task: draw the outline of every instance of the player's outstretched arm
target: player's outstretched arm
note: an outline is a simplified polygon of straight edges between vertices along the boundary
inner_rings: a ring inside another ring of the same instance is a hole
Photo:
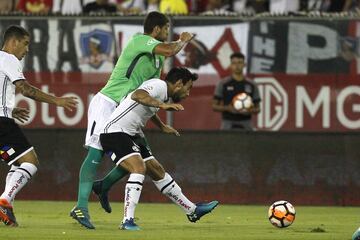
[[[72,111],[72,109],[76,108],[78,101],[77,103],[76,97],[57,97],[43,92],[39,89],[31,85],[24,80],[20,80],[15,82],[16,87],[19,92],[23,95],[37,101],[44,102],[51,104],[55,104],[57,106],[63,107],[71,111]]]
[[[165,43],[161,43],[156,46],[153,51],[155,54],[162,55],[166,57],[170,57],[176,55],[194,36],[193,34],[186,32],[182,32],[184,33],[181,33],[179,40],[171,42]]]
[[[149,95],[149,93],[144,90],[140,89],[138,89],[132,94],[131,99],[143,105],[151,107],[155,107],[163,109],[167,111],[179,111],[184,110],[183,106],[180,104],[176,104],[172,103],[168,104],[161,102],[154,98]]]

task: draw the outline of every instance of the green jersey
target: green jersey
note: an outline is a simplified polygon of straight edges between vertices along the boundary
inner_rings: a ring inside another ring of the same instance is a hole
[[[122,52],[110,77],[106,85],[102,88],[100,92],[118,103],[125,96],[130,92],[133,91],[140,86],[143,82],[152,78],[160,78],[161,70],[163,66],[165,57],[160,55],[153,54],[153,49],[161,42],[147,35],[137,34],[132,37]]]

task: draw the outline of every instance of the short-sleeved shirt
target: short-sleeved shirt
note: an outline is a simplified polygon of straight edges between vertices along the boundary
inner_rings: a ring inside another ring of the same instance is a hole
[[[117,62],[117,63],[106,85],[100,92],[116,102],[120,102],[120,100],[130,92],[133,91],[140,86],[143,82],[153,78],[160,78],[161,70],[163,66],[165,57],[160,55],[153,54],[153,49],[161,42],[147,35],[141,34],[136,34],[129,42],[123,51]]]
[[[0,117],[5,117],[12,118],[12,111],[15,106],[15,91],[16,87],[14,83],[18,80],[22,80],[25,79],[22,70],[22,66],[19,60],[13,55],[3,51],[0,51]]]
[[[254,104],[258,104],[261,100],[257,86],[255,82],[245,79],[241,81],[237,81],[231,77],[218,83],[215,89],[214,99],[223,101],[224,105],[228,105],[232,103],[233,98],[237,95],[241,93],[245,93],[251,96]],[[251,115],[247,114],[235,114],[228,112],[223,112],[222,115],[223,119],[234,121],[238,121],[247,120],[251,119]]]
[[[133,136],[142,134],[142,129],[150,118],[155,115],[159,108],[146,106],[139,103],[131,99],[133,92],[131,92],[126,98],[122,100],[105,125],[103,133],[123,132],[129,135]],[[168,101],[167,90],[167,85],[165,81],[158,79],[152,79],[143,83],[138,89],[141,89],[147,92],[152,97],[161,102],[165,102]]]

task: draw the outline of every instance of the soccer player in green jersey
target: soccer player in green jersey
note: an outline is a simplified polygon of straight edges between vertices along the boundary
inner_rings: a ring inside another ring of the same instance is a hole
[[[99,135],[103,129],[103,125],[110,116],[122,98],[140,86],[143,82],[152,78],[159,78],[165,57],[175,56],[194,36],[187,32],[181,33],[179,40],[171,42],[163,42],[168,38],[169,30],[169,20],[164,14],[157,12],[150,12],[146,17],[144,23],[144,34],[134,35],[122,52],[112,73],[106,85],[94,97],[90,103],[88,111],[88,121],[85,146],[87,146],[88,153],[81,167],[79,175],[79,184],[77,205],[70,211],[70,216],[75,219],[82,225],[90,229],[96,228],[91,224],[88,209],[88,199],[92,189],[94,180],[98,166],[101,161],[103,154],[103,150],[99,140]],[[127,174],[126,171],[120,168],[116,168],[110,174],[114,180],[112,184]],[[161,127],[162,131],[169,133],[176,133],[176,129],[162,123]]]

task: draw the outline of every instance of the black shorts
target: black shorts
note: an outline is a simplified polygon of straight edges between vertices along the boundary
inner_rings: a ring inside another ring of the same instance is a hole
[[[33,149],[32,145],[30,144],[20,128],[13,119],[8,118],[4,117],[0,117],[0,159],[10,165],[12,164],[21,157]]]
[[[100,134],[100,141],[104,151],[111,159],[117,166],[120,162],[133,155],[140,155],[144,161],[148,160],[153,159],[153,157],[150,149],[145,138],[141,137],[134,137],[122,132],[117,132],[113,133]]]

